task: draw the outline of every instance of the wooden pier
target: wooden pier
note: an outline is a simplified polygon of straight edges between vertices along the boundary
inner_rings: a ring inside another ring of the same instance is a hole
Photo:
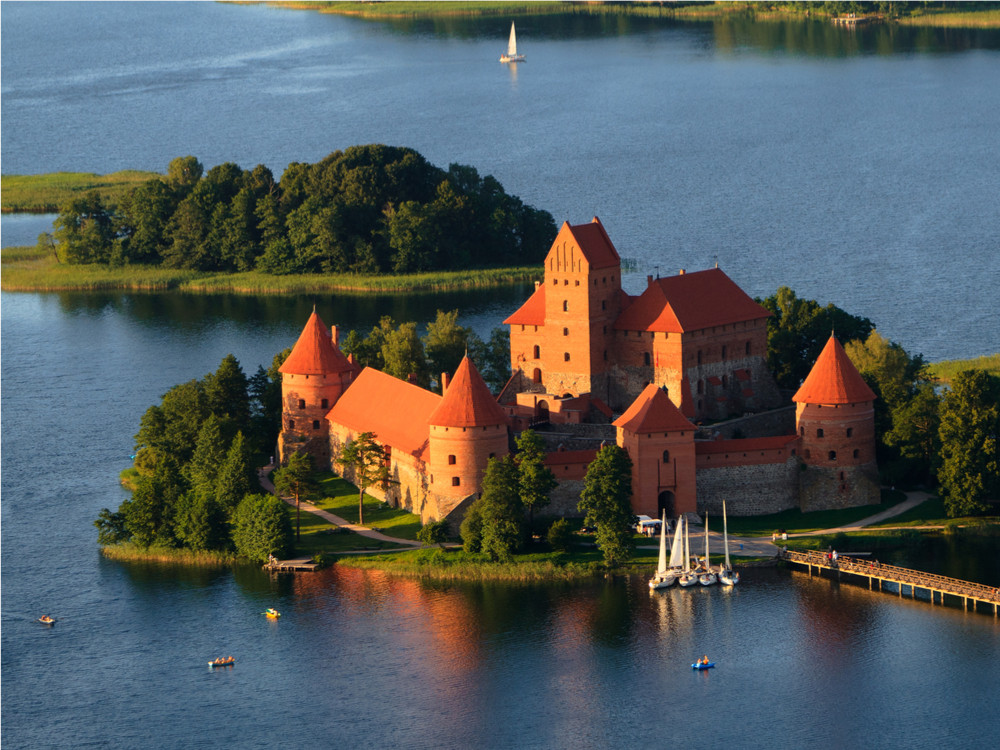
[[[306,571],[311,572],[316,570],[320,566],[310,558],[299,558],[301,559],[279,560],[273,559],[263,566],[264,569],[271,572],[291,572]]]
[[[878,19],[873,16],[857,16],[854,14],[850,14],[845,16],[837,16],[830,19],[836,25],[844,25],[852,28],[861,25],[876,21]]]
[[[810,575],[821,575],[824,570],[835,573],[839,581],[843,574],[867,579],[871,591],[877,581],[877,591],[883,591],[885,582],[894,585],[888,591],[902,597],[907,588],[913,600],[918,590],[928,591],[930,604],[945,604],[945,596],[953,597],[953,603],[961,598],[963,609],[975,611],[980,604],[990,607],[995,618],[1000,612],[1000,589],[979,584],[866,560],[861,560],[841,555],[835,561],[825,553],[813,551],[786,551],[782,552],[782,558],[789,563],[806,567]]]

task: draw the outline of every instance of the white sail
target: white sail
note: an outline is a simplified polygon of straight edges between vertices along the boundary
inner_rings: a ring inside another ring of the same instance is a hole
[[[516,38],[514,22],[512,22],[508,45],[508,51],[507,53],[509,57],[514,57],[517,55],[516,44]]]
[[[728,544],[727,521],[725,501],[723,500],[724,532],[725,563],[725,569],[728,571],[731,567]]]
[[[677,522],[672,544],[669,564],[669,568],[676,569],[683,567],[683,517],[679,517]]]
[[[708,515],[706,512],[705,519],[705,570],[710,572],[709,555],[709,538],[708,519]]]
[[[691,573],[690,562],[690,552],[689,529],[685,518],[684,523],[685,532],[684,539],[684,550],[683,573]]]

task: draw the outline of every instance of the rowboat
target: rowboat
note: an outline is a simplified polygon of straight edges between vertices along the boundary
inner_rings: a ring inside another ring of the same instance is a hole
[[[281,613],[272,608],[268,608],[264,613],[268,618],[272,619],[276,619],[281,617]]]
[[[214,660],[208,662],[208,667],[213,667],[230,666],[235,664],[235,657],[231,656],[226,657],[221,657]]]
[[[704,670],[714,668],[715,662],[703,663],[698,662],[691,665],[693,669],[700,670]]]
[[[55,619],[47,615],[43,615],[42,617],[38,618],[37,622],[47,625],[55,625]]]

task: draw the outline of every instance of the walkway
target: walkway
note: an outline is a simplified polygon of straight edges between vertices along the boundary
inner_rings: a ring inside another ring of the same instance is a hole
[[[300,501],[301,509],[311,513],[331,523],[368,538],[383,542],[399,544],[411,548],[419,548],[424,546],[423,542],[392,537],[370,528],[351,523],[345,519],[322,509],[306,501]],[[275,488],[269,477],[271,471],[275,468],[274,465],[267,465],[258,471],[260,484],[267,492],[277,495]],[[283,501],[294,507],[296,500],[292,497],[280,497]],[[384,552],[392,550],[380,550]]]

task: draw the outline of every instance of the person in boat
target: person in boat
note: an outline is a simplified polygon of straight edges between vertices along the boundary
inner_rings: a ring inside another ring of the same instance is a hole
[[[699,660],[699,664],[707,665],[709,662],[707,655],[703,655],[703,657]]]

